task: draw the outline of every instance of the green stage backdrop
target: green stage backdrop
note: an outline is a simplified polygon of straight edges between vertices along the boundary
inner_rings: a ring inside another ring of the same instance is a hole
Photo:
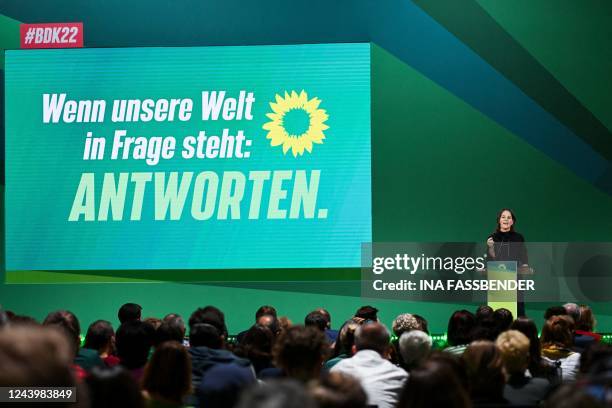
[[[610,5],[595,1],[519,1],[508,3],[487,0],[445,1],[324,1],[296,2],[186,1],[171,3],[159,0],[124,2],[113,0],[104,2],[5,0],[0,7],[0,45],[6,49],[19,49],[19,23],[83,22],[85,47],[139,47],[255,45],[333,43],[371,43],[372,238],[376,241],[484,241],[495,225],[495,213],[502,207],[512,207],[518,215],[517,229],[530,241],[610,241],[612,228],[612,134],[612,83],[608,80],[612,64]],[[261,304],[274,304],[281,314],[300,322],[308,311],[323,305],[330,310],[336,327],[362,303],[376,303],[386,324],[399,312],[414,312],[427,316],[435,333],[443,330],[450,311],[464,305],[371,301],[359,298],[358,268],[328,268],[208,270],[204,278],[190,270],[61,270],[8,274],[3,270],[0,301],[5,307],[40,319],[51,309],[66,308],[77,312],[84,326],[101,317],[116,322],[116,309],[127,300],[142,303],[145,315],[159,316],[172,311],[187,315],[198,306],[214,303],[226,312],[229,329],[234,333],[252,323],[254,310]],[[612,304],[593,304],[601,330],[612,330]],[[527,312],[540,322],[545,305],[528,305]],[[54,200],[42,191],[31,191],[32,200]],[[32,259],[37,256],[35,247],[30,249]]]

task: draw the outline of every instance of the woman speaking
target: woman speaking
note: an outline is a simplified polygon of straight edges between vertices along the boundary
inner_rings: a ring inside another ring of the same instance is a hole
[[[524,242],[524,236],[514,230],[514,226],[516,222],[516,218],[512,210],[505,208],[500,211],[497,216],[497,225],[496,230],[487,238],[488,253],[489,259],[495,261],[517,261],[518,272],[523,272],[529,270],[527,251]],[[518,298],[517,311],[519,316],[524,316],[524,305],[522,293],[518,292]]]

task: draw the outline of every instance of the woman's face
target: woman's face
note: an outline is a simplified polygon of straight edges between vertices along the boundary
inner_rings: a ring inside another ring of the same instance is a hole
[[[514,221],[510,212],[511,211],[504,210],[506,211],[503,211],[499,219],[500,231],[505,232],[510,231],[511,228],[514,222]]]

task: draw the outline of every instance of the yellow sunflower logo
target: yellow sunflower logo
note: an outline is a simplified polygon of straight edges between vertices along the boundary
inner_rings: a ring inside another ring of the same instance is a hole
[[[271,140],[271,146],[281,146],[285,155],[290,149],[295,158],[306,150],[311,154],[314,143],[322,144],[325,137],[323,131],[329,128],[324,122],[328,119],[327,111],[318,108],[322,100],[315,97],[309,100],[306,92],[302,90],[299,94],[294,91],[284,93],[284,97],[276,93],[275,102],[270,102],[272,111],[266,115],[271,121],[264,124],[263,129],[268,130],[267,139]]]

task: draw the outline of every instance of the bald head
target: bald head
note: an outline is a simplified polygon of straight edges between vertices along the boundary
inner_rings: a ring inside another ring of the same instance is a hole
[[[357,351],[364,350],[373,350],[383,355],[387,353],[390,343],[390,336],[386,327],[379,323],[369,323],[358,327],[355,333],[355,346]]]

